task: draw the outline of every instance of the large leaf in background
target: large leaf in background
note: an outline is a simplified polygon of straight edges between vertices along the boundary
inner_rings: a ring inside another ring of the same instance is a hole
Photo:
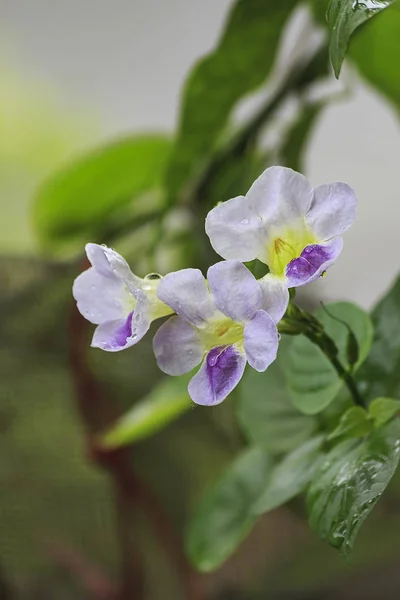
[[[273,469],[260,496],[257,500],[253,509],[256,514],[261,514],[278,507],[303,492],[310,482],[321,460],[321,447],[324,440],[324,436],[318,436],[308,441],[297,448],[290,454],[284,457]]]
[[[251,369],[246,369],[245,373],[238,389],[239,396],[236,411],[238,421],[250,442],[258,444],[273,453],[281,453],[290,451],[309,438],[318,425],[313,417],[303,415],[292,404],[285,388],[285,379],[281,364],[285,359],[284,344],[288,340],[282,340],[277,360],[273,363],[265,373],[259,373]]]
[[[36,228],[41,240],[44,244],[55,246],[72,238],[95,241],[102,232],[107,229],[107,222],[116,212],[136,198],[161,186],[167,159],[170,153],[171,141],[163,135],[142,135],[116,141],[85,155],[56,173],[44,182],[36,195],[34,213]]]
[[[339,77],[342,63],[344,59],[351,35],[357,27],[378,13],[392,4],[396,0],[331,0],[327,12],[328,25],[330,32],[330,45],[329,47],[330,57],[336,76]]]
[[[169,377],[153,389],[150,394],[134,405],[132,409],[120,418],[110,431],[106,432],[100,440],[101,445],[107,448],[114,448],[133,443],[151,436],[190,409],[192,404],[187,391],[187,386],[191,376]]]
[[[374,336],[370,354],[357,375],[361,390],[368,400],[372,400],[377,397],[400,398],[400,278],[398,278],[393,286],[373,310],[372,317],[374,328]]]
[[[310,525],[322,539],[328,540],[331,545],[339,549],[345,557],[351,552],[355,539],[361,526],[374,507],[387,486],[397,467],[400,455],[400,421],[396,420],[384,427],[375,431],[363,441],[345,441],[332,449],[315,474],[309,489],[307,501]]]
[[[400,53],[400,3],[397,1],[360,30],[351,42],[348,55],[356,64],[361,74],[376,88],[398,107],[400,106],[400,79],[399,75]]]
[[[195,66],[186,83],[183,95],[178,135],[167,173],[166,182],[169,195],[174,197],[191,176],[195,175],[215,148],[219,137],[225,128],[231,111],[237,101],[262,84],[271,70],[283,26],[293,7],[297,4],[295,0],[240,0],[234,5],[218,47]]]
[[[318,118],[323,107],[323,103],[310,104],[304,107],[300,112],[298,117],[287,131],[283,145],[280,151],[280,155],[282,160],[282,164],[299,172],[303,172],[304,152],[311,134],[316,124]]]
[[[189,524],[186,540],[186,547],[189,558],[198,569],[207,572],[215,569],[227,559],[235,550],[254,525],[257,517],[252,514],[252,508],[263,488],[271,466],[271,460],[265,451],[256,447],[244,451],[223,474],[209,491]]]
[[[306,414],[315,414],[321,411],[329,405],[341,388],[342,383],[331,363],[318,347],[303,336],[297,336],[293,341],[287,355],[287,359],[284,363],[288,390],[293,403],[298,409]],[[357,341],[359,354],[358,361],[354,366],[355,370],[363,363],[367,356],[371,345],[373,332],[369,316],[360,308],[344,301],[327,305],[330,315],[321,308],[316,312],[316,316],[323,325],[327,333],[335,342],[339,351],[339,358],[345,367],[349,366],[347,357],[348,331],[344,324],[334,319],[335,316],[351,327]]]

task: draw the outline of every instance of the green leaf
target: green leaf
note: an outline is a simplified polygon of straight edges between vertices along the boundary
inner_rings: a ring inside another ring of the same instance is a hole
[[[295,448],[310,437],[317,427],[317,422],[313,417],[305,416],[293,406],[285,388],[285,379],[281,364],[285,359],[285,346],[288,340],[282,339],[277,360],[271,365],[265,373],[259,373],[251,369],[247,369],[238,390],[239,396],[236,411],[238,421],[249,441],[261,445],[272,453],[280,453],[289,451]]]
[[[328,439],[331,440],[338,437],[347,438],[359,438],[364,436],[371,432],[373,424],[367,412],[364,408],[357,406],[353,406],[346,411],[342,416],[335,430],[329,435]]]
[[[375,427],[379,428],[385,424],[393,418],[400,410],[400,401],[389,398],[377,398],[373,400],[369,406],[369,412],[371,416],[374,421]]]
[[[184,87],[178,135],[166,176],[166,185],[170,196],[174,197],[192,177],[196,176],[218,144],[221,134],[225,131],[231,111],[239,100],[257,88],[264,82],[272,67],[284,23],[296,4],[296,0],[238,0],[232,10],[222,36],[216,49],[198,63],[190,74]]]
[[[260,496],[256,502],[253,509],[256,514],[261,514],[278,507],[298,495],[305,490],[318,466],[321,458],[321,448],[324,438],[323,436],[319,436],[306,442],[295,450],[274,467]]]
[[[253,447],[244,451],[222,475],[209,491],[189,524],[186,539],[186,547],[189,558],[198,569],[205,572],[214,570],[220,565],[231,555],[253,527],[257,518],[251,511],[255,501],[260,495],[271,467],[271,460],[268,454],[261,448]]]
[[[400,104],[400,79],[398,75],[398,68],[400,60],[400,45],[398,41],[400,34],[400,4],[397,0],[388,9],[381,12],[372,22],[361,28],[351,43],[348,55],[354,62],[363,76],[398,108]]]
[[[54,246],[69,240],[78,238],[83,241],[96,240],[107,228],[110,218],[127,205],[144,194],[160,188],[171,146],[171,141],[163,135],[143,135],[120,140],[99,148],[69,164],[45,181],[38,191],[35,199],[34,214],[36,228],[41,241],[48,246]]]
[[[326,408],[335,397],[343,385],[331,363],[318,347],[303,336],[297,336],[292,342],[288,352],[287,359],[284,364],[288,391],[294,406],[306,414],[315,414]],[[328,304],[329,312],[334,316],[348,324],[354,333],[358,344],[359,358],[354,367],[354,371],[363,363],[367,356],[371,345],[373,331],[370,318],[362,309],[350,303],[343,302]],[[315,314],[324,327],[329,336],[335,341],[339,351],[339,357],[344,367],[349,367],[347,352],[348,340],[348,334],[347,327],[339,321],[335,320],[321,308]]]
[[[376,504],[396,470],[400,454],[400,422],[396,420],[383,428],[375,430],[363,441],[345,441],[336,446],[327,455],[315,474],[309,489],[307,501],[310,525],[322,539],[326,539],[333,546],[339,549],[344,556],[348,556],[352,549],[356,537],[361,526]]]
[[[328,25],[330,32],[330,45],[329,47],[330,57],[336,76],[339,77],[342,63],[344,59],[351,35],[357,27],[390,5],[394,0],[355,0],[331,0],[328,8],[327,15]]]
[[[357,375],[361,390],[369,401],[379,397],[400,398],[400,279],[399,277],[385,296],[372,311],[372,320],[374,327],[374,336],[371,351],[365,363]]]
[[[182,376],[175,378],[168,378],[154,388],[149,395],[133,406],[131,410],[120,418],[113,427],[100,438],[99,443],[105,448],[114,448],[130,444],[149,437],[165,427],[171,422],[190,409],[192,405],[187,390],[187,386],[190,376]]]

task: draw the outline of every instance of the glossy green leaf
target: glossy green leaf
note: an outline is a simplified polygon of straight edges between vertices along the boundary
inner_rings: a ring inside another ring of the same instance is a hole
[[[336,76],[339,77],[342,63],[344,59],[351,35],[357,27],[392,4],[396,0],[331,0],[327,12],[327,18],[330,35],[330,45],[329,47],[330,57]]]
[[[321,447],[324,439],[322,435],[307,441],[281,460],[272,470],[265,486],[253,509],[256,514],[261,514],[278,507],[303,492],[311,480],[318,466],[321,459]]]
[[[103,447],[114,448],[133,443],[153,435],[171,422],[190,409],[192,405],[187,390],[189,375],[174,378],[169,377],[153,389],[149,395],[134,405],[132,409],[118,420],[112,428],[103,435],[99,442]]]
[[[396,470],[400,455],[400,421],[396,420],[382,428],[374,430],[364,441],[345,441],[334,447],[327,455],[315,474],[309,489],[307,500],[310,526],[321,538],[325,539],[345,556],[351,552],[355,539],[361,526],[376,504]]]
[[[374,421],[375,426],[378,428],[382,426],[392,419],[396,414],[400,412],[400,400],[396,400],[389,398],[377,398],[373,400],[369,406],[369,412],[371,416]]]
[[[357,375],[362,393],[371,401],[378,397],[400,398],[400,278],[398,278],[392,287],[374,309],[372,313],[372,319],[374,327],[374,336],[370,354]]]
[[[398,108],[400,104],[400,79],[398,74],[400,59],[400,46],[399,42],[400,32],[400,4],[398,0],[389,7],[383,11],[372,21],[361,28],[350,44],[348,56],[357,66],[362,76]]]
[[[238,0],[234,5],[219,43],[214,51],[198,62],[190,74],[184,87],[178,135],[167,173],[166,184],[170,196],[175,197],[186,183],[199,172],[217,146],[220,136],[225,130],[231,112],[238,101],[263,83],[271,70],[284,23],[296,4],[296,0]]]
[[[367,411],[363,408],[358,406],[353,406],[346,411],[342,416],[337,426],[327,439],[331,440],[340,437],[344,439],[351,438],[359,438],[364,436],[371,432],[373,425],[372,421],[369,416]]]
[[[189,523],[186,538],[186,547],[189,558],[198,569],[207,572],[215,569],[223,563],[236,549],[253,527],[257,518],[252,512],[252,508],[263,488],[271,467],[271,460],[268,454],[260,448],[253,447],[244,451],[222,475],[209,491]]]
[[[285,388],[285,379],[281,364],[285,359],[285,347],[287,340],[283,338],[277,359],[268,369],[265,373],[259,373],[251,369],[246,369],[243,379],[238,389],[239,395],[236,411],[238,421],[249,441],[260,445],[273,453],[280,453],[292,450],[309,438],[318,425],[315,418],[306,416],[293,406]]]
[[[329,405],[342,387],[342,383],[331,363],[318,347],[303,336],[297,336],[292,342],[284,365],[288,391],[294,406],[306,414],[315,414],[321,411]],[[350,303],[340,302],[328,305],[329,312],[350,326],[358,342],[359,359],[354,366],[355,371],[367,357],[372,342],[372,325],[369,316],[360,308]],[[315,313],[328,334],[335,342],[339,351],[339,358],[345,367],[349,367],[347,354],[348,332],[346,325],[332,318],[321,308]]]
[[[57,172],[43,183],[36,195],[34,209],[34,216],[37,233],[44,244],[55,246],[70,239],[97,240],[99,235],[107,230],[108,221],[124,207],[144,194],[155,190],[161,187],[167,159],[171,148],[171,141],[163,135],[144,135],[118,140],[83,156]]]

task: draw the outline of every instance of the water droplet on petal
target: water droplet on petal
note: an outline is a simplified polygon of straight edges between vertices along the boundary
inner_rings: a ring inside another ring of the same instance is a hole
[[[247,218],[243,218],[240,222],[240,224],[245,225],[249,224],[249,219]]]
[[[141,315],[140,313],[136,313],[135,316],[135,321],[137,321],[137,322],[141,319]]]

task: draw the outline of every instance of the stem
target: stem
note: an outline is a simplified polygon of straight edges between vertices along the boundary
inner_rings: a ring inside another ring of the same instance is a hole
[[[338,357],[338,350],[333,340],[323,330],[318,333],[310,329],[303,332],[306,337],[312,342],[317,345],[329,360],[336,371],[340,379],[342,379],[347,387],[355,404],[362,407],[365,407],[365,403],[359,392],[355,381],[350,373],[342,364]]]

